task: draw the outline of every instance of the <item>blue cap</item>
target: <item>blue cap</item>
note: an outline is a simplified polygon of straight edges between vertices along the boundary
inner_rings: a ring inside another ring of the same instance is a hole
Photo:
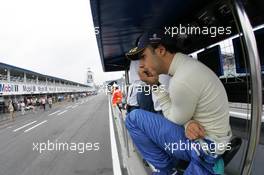
[[[140,59],[139,57],[139,53],[140,53],[150,44],[156,44],[160,43],[163,38],[164,38],[164,34],[159,31],[155,31],[157,32],[147,32],[143,33],[138,40],[137,44],[136,42],[136,47],[132,48],[126,55],[127,58],[132,60],[136,60]]]

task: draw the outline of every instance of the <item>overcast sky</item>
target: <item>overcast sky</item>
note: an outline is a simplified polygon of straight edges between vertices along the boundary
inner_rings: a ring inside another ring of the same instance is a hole
[[[63,78],[77,82],[84,83],[87,69],[89,66],[95,74],[95,81],[100,83],[104,81],[121,77],[123,73],[103,73],[95,36],[93,23],[90,8],[90,0],[0,0],[0,62],[6,63],[45,74],[58,77]]]

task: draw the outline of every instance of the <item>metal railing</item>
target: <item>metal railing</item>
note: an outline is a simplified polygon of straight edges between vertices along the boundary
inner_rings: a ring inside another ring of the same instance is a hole
[[[259,141],[261,125],[262,105],[262,90],[261,71],[259,57],[257,48],[256,41],[253,30],[248,17],[241,1],[239,0],[230,0],[230,5],[238,30],[243,33],[242,42],[243,43],[242,47],[244,50],[249,61],[250,75],[252,96],[251,97],[252,108],[251,113],[251,122],[249,140],[247,146],[246,154],[244,158],[243,165],[241,173],[243,175],[247,175],[251,174],[251,170],[256,150],[257,145]]]

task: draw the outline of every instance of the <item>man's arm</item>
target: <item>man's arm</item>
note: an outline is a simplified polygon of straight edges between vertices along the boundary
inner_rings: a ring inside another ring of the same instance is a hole
[[[167,119],[171,121],[180,125],[184,124],[186,137],[192,140],[194,139],[203,138],[205,134],[205,130],[197,121],[191,120],[198,101],[198,95],[195,94],[192,89],[181,82],[176,82],[172,79],[170,82],[170,97],[168,92],[164,88],[160,86],[154,90],[154,88],[152,92],[156,95],[159,102],[161,106],[163,113]],[[161,84],[158,81],[158,75],[154,72],[150,70],[150,74],[146,74],[144,68],[140,66],[139,71],[139,75],[142,81],[144,81],[148,84],[157,86]]]
[[[157,97],[163,112],[164,116],[171,121],[177,124],[182,125],[188,122],[192,118],[198,99],[197,95],[187,86],[184,83],[172,80],[170,87],[170,94],[163,89],[158,87],[157,91],[153,91],[153,92]]]
[[[184,126],[185,126],[185,136],[191,140],[199,139],[200,138],[204,138],[205,136],[205,130],[198,121],[192,120],[188,121]]]

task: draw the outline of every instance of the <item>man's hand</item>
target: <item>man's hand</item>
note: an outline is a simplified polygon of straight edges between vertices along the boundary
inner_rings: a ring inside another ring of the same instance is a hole
[[[194,120],[191,120],[188,124],[186,130],[185,129],[185,134],[188,139],[193,140],[203,138],[205,137],[205,131],[203,127],[203,126],[200,125],[200,123]]]
[[[141,80],[148,84],[149,85],[154,85],[158,84],[159,80],[159,76],[158,75],[155,71],[148,69],[147,69],[142,66],[140,66],[139,69],[138,73]]]

